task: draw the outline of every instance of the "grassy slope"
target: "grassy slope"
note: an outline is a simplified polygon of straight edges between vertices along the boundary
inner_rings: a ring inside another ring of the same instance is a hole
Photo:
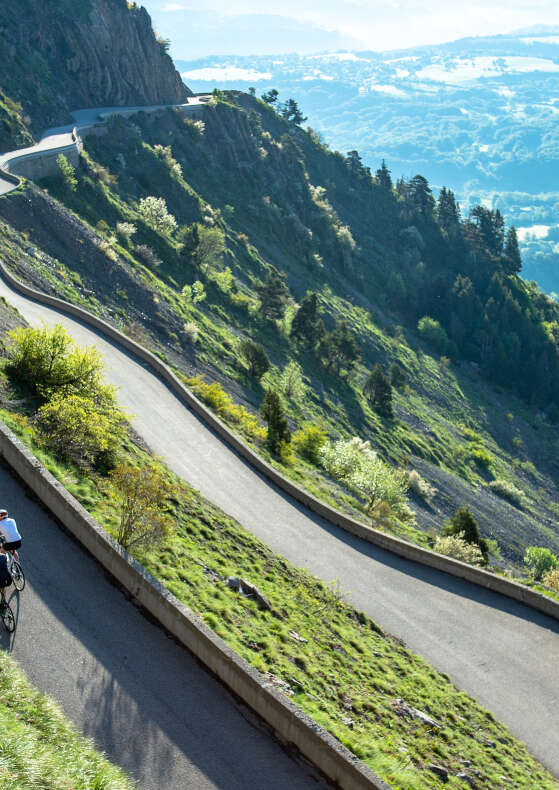
[[[113,766],[96,751],[91,741],[79,735],[65,719],[61,711],[50,699],[33,688],[15,662],[4,651],[0,651],[0,790],[34,790],[39,787],[51,790],[68,790],[74,788],[97,790],[132,790],[134,785],[121,770]]]
[[[271,673],[271,679],[298,704],[396,788],[424,790],[442,787],[440,779],[427,766],[433,763],[444,767],[452,775],[446,787],[463,787],[459,772],[472,777],[479,788],[551,788],[557,785],[500,723],[429,665],[382,631],[365,615],[348,606],[336,584],[327,585],[285,561],[180,480],[168,473],[175,492],[168,506],[177,530],[162,547],[137,556],[166,586],[258,670]],[[49,469],[108,530],[114,533],[119,516],[98,475],[61,463],[47,453],[30,419],[36,404],[23,401],[2,372],[0,378],[1,418],[13,428]],[[272,612],[261,610],[253,600],[239,596],[224,583],[228,575],[244,577],[256,584],[272,605]],[[129,441],[121,449],[121,457],[138,466],[149,461],[147,454]],[[434,718],[441,728],[425,726],[405,713],[400,700]],[[3,328],[9,325],[4,306],[0,310]]]
[[[555,528],[558,467],[554,461],[559,431],[512,395],[489,387],[470,364],[442,366],[433,354],[423,353],[416,335],[399,327],[383,306],[365,303],[324,259],[323,269],[301,264],[272,221],[275,212],[285,224],[287,207],[254,206],[257,195],[242,173],[233,192],[236,171],[228,175],[218,159],[224,151],[240,156],[227,135],[225,121],[234,127],[239,139],[246,132],[244,114],[224,105],[224,118],[212,110],[204,133],[168,112],[159,118],[137,117],[138,125],[117,123],[111,140],[88,140],[90,156],[81,171],[78,193],[63,193],[55,182],[48,187],[92,225],[103,219],[108,228],[96,237],[117,260],[107,262],[111,272],[107,276],[97,262],[91,263],[94,233],[71,244],[78,224],[68,227],[65,247],[46,238],[38,220],[28,236],[54,256],[22,254],[28,243],[6,225],[0,251],[18,272],[67,297],[85,304],[167,355],[176,367],[190,373],[202,371],[219,380],[235,397],[254,409],[262,398],[263,386],[249,379],[238,357],[238,338],[247,335],[265,344],[275,366],[265,380],[277,384],[281,368],[292,358],[302,365],[307,385],[306,395],[288,400],[289,414],[295,426],[307,420],[322,423],[332,436],[357,434],[372,441],[388,461],[416,468],[437,487],[437,494],[430,505],[414,500],[420,529],[435,532],[460,504],[468,503],[479,519],[482,533],[499,541],[507,562],[520,562],[526,545],[537,544],[559,551],[559,536]],[[318,289],[326,315],[345,318],[359,339],[364,358],[348,381],[328,375],[313,355],[297,347],[286,337],[290,318],[279,328],[256,319],[254,280],[264,276],[268,260],[287,271],[295,294],[308,287]],[[139,221],[134,200],[149,192],[165,195],[170,209],[183,224],[210,216],[227,233],[227,262],[236,277],[237,293],[223,293],[211,279],[213,272],[201,273],[179,257],[177,243],[161,237]],[[361,392],[361,382],[376,360],[387,365],[396,359],[408,373],[409,387],[395,395],[397,421],[384,421],[370,409]],[[349,510],[359,506],[355,498],[332,485],[318,470],[299,460],[286,471],[314,492]],[[119,246],[110,241],[112,229],[123,218],[138,225],[135,241],[150,245],[162,262],[150,270],[137,259],[131,245]],[[490,492],[486,485],[493,477],[508,480],[525,492],[525,505],[521,511]],[[325,237],[334,233],[327,217],[303,195],[300,209]],[[186,304],[179,293],[183,284],[202,278],[209,296],[201,305]],[[172,142],[185,177],[178,177],[154,146],[157,140]],[[398,533],[426,545],[426,533],[395,524],[391,527]],[[195,347],[182,332],[184,322],[194,322],[200,329],[200,340]],[[482,446],[493,458],[488,470],[477,464],[471,451]],[[13,223],[24,196],[12,196],[3,214]],[[266,158],[272,160],[283,154],[271,137]],[[267,127],[278,137],[284,127],[271,115]],[[106,288],[115,271],[121,282]],[[472,430],[480,437],[472,442],[464,428]],[[233,209],[225,200],[235,200]]]

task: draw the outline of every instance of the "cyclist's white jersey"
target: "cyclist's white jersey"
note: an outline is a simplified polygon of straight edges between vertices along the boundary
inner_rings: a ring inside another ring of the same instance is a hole
[[[15,520],[11,518],[7,518],[0,521],[0,533],[4,536],[6,543],[12,543],[22,539],[20,534],[19,534]]]

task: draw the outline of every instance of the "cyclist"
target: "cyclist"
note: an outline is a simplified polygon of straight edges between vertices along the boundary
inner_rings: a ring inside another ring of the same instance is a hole
[[[0,595],[1,597],[0,602],[3,607],[7,602],[5,594],[5,588],[10,586],[12,582],[12,577],[8,565],[8,559],[6,554],[4,541],[0,539]]]
[[[19,562],[19,556],[17,550],[22,544],[22,538],[18,531],[16,523],[14,519],[8,517],[8,511],[5,509],[0,509],[0,536],[3,536],[5,541],[5,549],[10,551],[15,560]]]

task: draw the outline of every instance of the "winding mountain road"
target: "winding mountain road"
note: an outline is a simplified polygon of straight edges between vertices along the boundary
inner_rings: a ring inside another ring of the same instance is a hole
[[[0,293],[33,325],[63,323],[78,342],[96,345],[105,358],[107,379],[119,387],[119,399],[138,430],[155,453],[165,458],[172,469],[277,551],[326,580],[338,578],[349,599],[439,669],[448,673],[456,685],[468,691],[502,720],[555,775],[559,777],[559,623],[516,602],[443,573],[395,556],[348,534],[312,514],[267,482],[175,398],[161,381],[127,353],[76,320],[22,297],[0,280]]]
[[[160,105],[125,107],[106,107],[76,110],[71,113],[75,123],[48,129],[43,133],[39,141],[32,146],[0,154],[0,170],[14,171],[18,161],[25,159],[78,150],[76,139],[82,134],[93,127],[102,125],[109,118],[116,115],[123,116],[131,115],[141,111],[148,113],[167,108],[177,108],[186,114],[194,113],[208,100],[210,96],[191,96],[184,104],[170,105]],[[2,176],[0,171],[0,196],[14,190],[17,185]]]

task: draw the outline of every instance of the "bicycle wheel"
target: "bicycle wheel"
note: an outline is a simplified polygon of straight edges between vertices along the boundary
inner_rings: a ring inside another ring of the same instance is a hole
[[[7,603],[2,606],[1,612],[1,616],[5,627],[8,632],[11,633],[14,631],[16,626],[15,619],[13,612],[10,606]]]
[[[23,570],[21,566],[18,562],[14,560],[12,566],[12,577],[13,583],[15,587],[18,591],[22,591],[25,586],[25,578]]]

